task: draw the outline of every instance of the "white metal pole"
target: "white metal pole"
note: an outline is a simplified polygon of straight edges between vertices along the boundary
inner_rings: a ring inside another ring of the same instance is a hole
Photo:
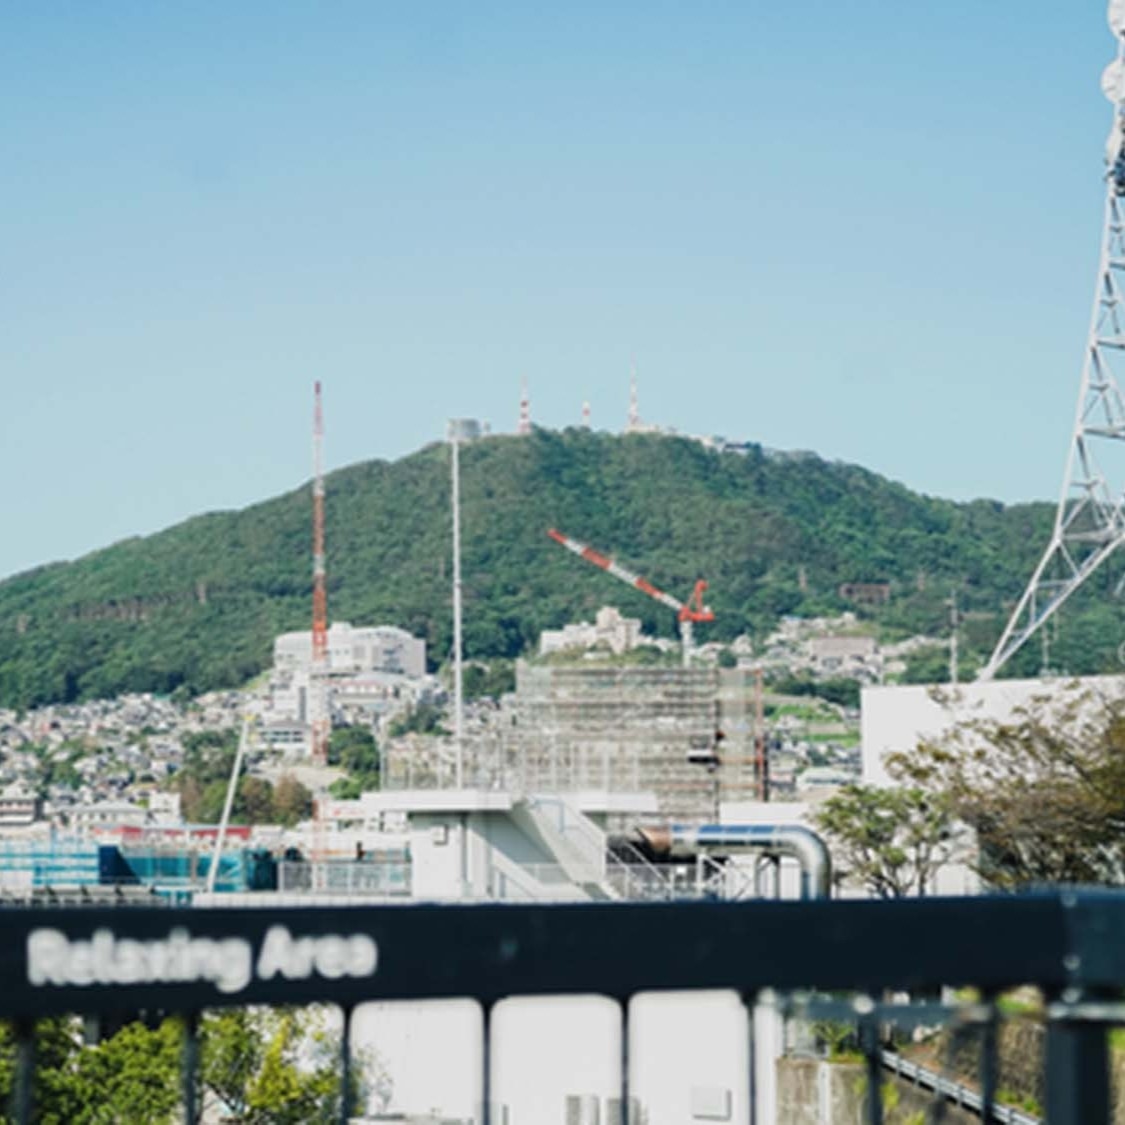
[[[459,436],[456,423],[450,424],[453,554],[453,620],[454,700],[454,727],[456,774],[456,788],[461,789],[464,784],[463,740],[462,614],[462,595],[460,533],[459,465]]]
[[[950,680],[952,685],[957,685],[958,681],[958,630],[959,618],[957,604],[957,592],[955,588],[950,599],[950,623],[951,627],[950,638]]]
[[[217,832],[209,871],[206,883],[206,892],[214,893],[223,848],[225,833],[228,826],[243,759],[249,738],[250,717],[248,713],[244,717],[233,767]]]

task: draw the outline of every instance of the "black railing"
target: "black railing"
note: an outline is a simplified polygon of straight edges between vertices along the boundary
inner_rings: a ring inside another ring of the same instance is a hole
[[[473,998],[483,1010],[480,1122],[490,1125],[491,1077],[489,1018],[494,1004],[509,997],[572,994],[602,994],[621,1005],[621,1119],[630,1116],[629,1001],[639,993],[664,990],[735,990],[751,1011],[768,989],[782,1008],[801,1018],[852,1022],[867,1066],[866,1116],[871,1125],[882,1123],[888,1027],[945,1021],[952,1011],[935,1000],[945,986],[976,990],[958,1018],[979,1028],[978,1108],[983,1119],[997,1119],[997,996],[1018,986],[1037,986],[1045,1000],[1045,1118],[1053,1125],[1097,1125],[1110,1120],[1107,1027],[1125,1020],[1125,893],[1062,890],[1025,896],[897,901],[405,906],[261,909],[32,908],[0,910],[5,939],[0,949],[0,1017],[12,1021],[18,1040],[12,1115],[17,1122],[33,1121],[36,1018],[67,1013],[111,1019],[139,1011],[184,1016],[183,1097],[186,1121],[197,1118],[198,1014],[205,1008],[233,1005],[337,1004],[346,1017],[340,1073],[349,1072],[348,1021],[353,1008],[368,1001]],[[341,1120],[348,1120],[350,1083],[342,1078]],[[754,1106],[753,1061],[746,1076],[748,1105]]]

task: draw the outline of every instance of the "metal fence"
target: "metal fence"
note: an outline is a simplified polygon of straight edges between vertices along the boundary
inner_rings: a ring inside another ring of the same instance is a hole
[[[358,899],[401,899],[411,894],[411,865],[408,859],[386,861],[321,860],[307,861],[279,861],[277,867],[277,890],[283,893],[294,893],[353,896]]]
[[[183,1092],[184,1120],[198,1120],[196,1017],[215,1006],[333,1004],[344,1013],[345,1029],[356,1006],[375,1000],[474,999],[482,1012],[479,1123],[492,1125],[493,1040],[488,1027],[494,1005],[513,996],[601,995],[617,1003],[621,1021],[618,1113],[623,1125],[631,1125],[630,1001],[647,991],[724,989],[736,992],[745,1003],[751,1063],[744,1078],[751,1125],[773,1125],[755,1117],[755,1013],[767,989],[775,1004],[798,1018],[845,1021],[855,1026],[867,1076],[865,1114],[868,1125],[884,1122],[883,1089],[890,1029],[955,1020],[979,1030],[976,1108],[985,1120],[1022,1120],[997,1108],[997,997],[1015,986],[1036,985],[1045,999],[1045,1112],[1050,1125],[1096,1125],[1110,1120],[1108,1028],[1125,1020],[1125,893],[1062,890],[1023,896],[872,902],[728,902],[441,906],[426,905],[261,909],[0,909],[0,1017],[13,1021],[18,1047],[12,1118],[20,1123],[34,1120],[35,1019],[65,1013],[109,1018],[142,1011],[184,1015]],[[348,1121],[350,1051],[347,1033],[342,1039],[340,1121]],[[947,985],[972,987],[972,1002],[952,1007],[933,1001]]]

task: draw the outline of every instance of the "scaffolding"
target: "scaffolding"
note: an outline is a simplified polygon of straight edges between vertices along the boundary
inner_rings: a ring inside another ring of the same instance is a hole
[[[750,800],[755,797],[754,748],[757,734],[753,673],[743,669],[531,664],[521,661],[517,666],[517,689],[485,725],[465,729],[463,779],[465,787],[519,794],[582,792],[621,793],[655,792],[661,815],[674,820],[699,821],[717,819],[719,802]],[[384,789],[440,789],[457,787],[456,751],[452,741],[413,736],[388,747],[384,755]],[[718,756],[714,768],[703,768],[699,762]]]

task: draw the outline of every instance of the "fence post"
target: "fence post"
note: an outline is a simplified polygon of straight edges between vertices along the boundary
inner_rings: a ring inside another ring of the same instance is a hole
[[[181,1057],[181,1078],[185,1125],[195,1125],[199,1117],[198,1095],[199,1087],[199,1012],[189,1012],[184,1016],[182,1034]]]
[[[16,1070],[12,1093],[12,1114],[17,1125],[28,1125],[32,1120],[32,1113],[34,1106],[34,1086],[36,1055],[35,1024],[33,1020],[17,1020],[15,1024],[16,1044]]]
[[[1047,1119],[1051,1125],[1092,1125],[1110,1120],[1107,1032],[1105,1024],[1068,1018],[1050,1018],[1047,1030],[1046,1057],[1046,1073]]]

